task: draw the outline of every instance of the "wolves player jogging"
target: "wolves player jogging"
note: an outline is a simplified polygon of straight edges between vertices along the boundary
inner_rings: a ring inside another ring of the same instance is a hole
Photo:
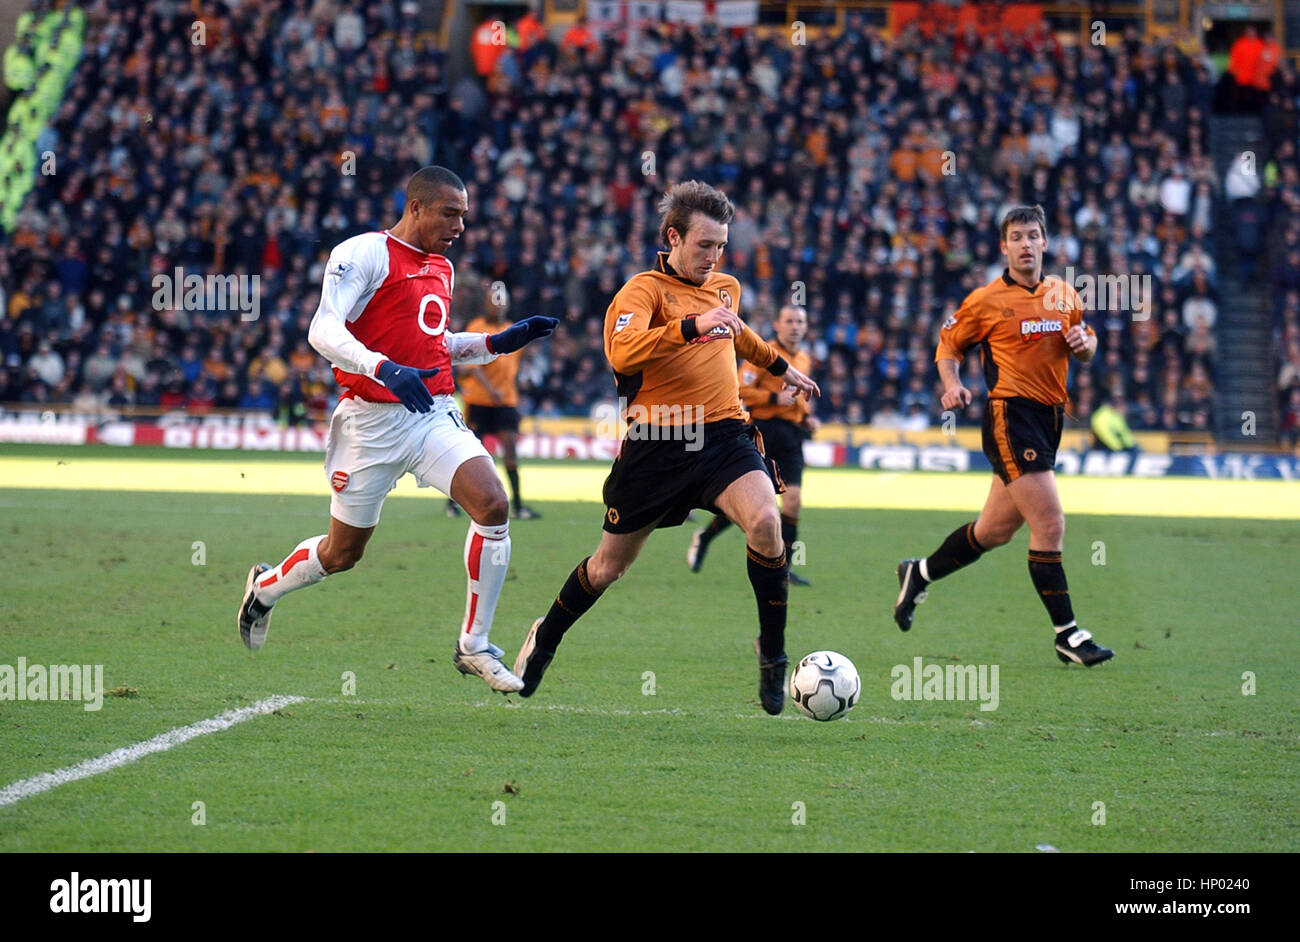
[[[929,558],[903,560],[896,571],[901,585],[893,616],[900,629],[910,630],[916,603],[924,601],[928,585],[979,559],[984,552],[1008,542],[1024,522],[1030,526],[1028,565],[1030,577],[1050,617],[1055,634],[1055,650],[1061,661],[1091,666],[1114,656],[1076,624],[1062,562],[1064,518],[1053,471],[1061,434],[1069,355],[1086,363],[1098,347],[1095,333],[1083,323],[1078,296],[1057,277],[1042,278],[1042,261],[1046,242],[1044,214],[1040,206],[1010,209],[1001,222],[1001,248],[1008,266],[997,280],[971,293],[942,327],[936,360],[945,389],[940,403],[946,410],[968,406],[972,394],[961,382],[957,368],[969,347],[979,344],[989,397],[983,424],[983,450],[995,470],[990,491],[979,518],[956,529]]]
[[[558,321],[543,317],[528,318],[499,333],[450,333],[446,330],[454,285],[454,269],[442,254],[463,231],[468,205],[464,183],[452,172],[440,167],[425,167],[409,179],[403,217],[391,230],[363,234],[344,241],[329,255],[320,304],[309,329],[310,344],[330,361],[343,392],[330,422],[324,470],[332,490],[329,532],[303,540],[278,566],[253,565],[238,614],[239,636],[255,651],[265,644],[272,607],[285,595],[355,566],[378,522],[385,497],[403,474],[410,472],[421,486],[432,486],[455,499],[472,518],[463,554],[468,577],[466,611],[453,662],[462,673],[478,675],[497,691],[517,691],[523,684],[501,661],[503,652],[487,639],[510,558],[507,499],[488,454],[454,407],[452,363],[485,363],[552,332]]]
[[[815,384],[742,323],[737,313],[740,291],[738,279],[717,270],[734,210],[726,196],[704,183],[689,181],[672,186],[661,203],[661,239],[670,251],[660,252],[654,269],[634,275],[615,296],[605,315],[605,352],[614,370],[619,396],[627,405],[628,432],[604,486],[604,531],[597,549],[572,571],[548,613],[533,624],[514,666],[524,683],[521,696],[533,694],[565,633],[631,565],[654,528],[680,526],[693,507],[724,514],[746,532],[748,573],[758,608],[759,696],[767,713],[780,713],[784,700],[787,570],[772,470],[761,452],[761,438],[743,420],[736,373],[736,353],[808,396],[818,391]]]

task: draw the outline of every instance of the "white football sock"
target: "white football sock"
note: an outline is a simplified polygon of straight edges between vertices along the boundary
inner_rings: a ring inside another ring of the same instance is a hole
[[[509,564],[511,545],[508,522],[500,525],[483,525],[471,521],[466,540],[464,557],[468,578],[466,612],[459,644],[465,653],[477,653],[487,649],[488,637]]]
[[[326,538],[323,534],[305,540],[299,544],[280,565],[266,572],[257,579],[255,593],[257,601],[264,606],[271,606],[283,596],[298,589],[321,582],[328,576],[318,557],[318,545]]]

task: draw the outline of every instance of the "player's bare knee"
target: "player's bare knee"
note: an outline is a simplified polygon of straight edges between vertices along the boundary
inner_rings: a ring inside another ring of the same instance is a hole
[[[758,552],[771,557],[779,556],[783,550],[780,515],[773,506],[770,511],[766,510],[752,520],[746,534],[750,546]]]
[[[1007,544],[1012,539],[1019,528],[1019,523],[1013,524],[1008,523],[994,524],[981,523],[975,529],[975,535],[981,547],[986,551]]]
[[[1009,543],[1013,537],[1015,532],[1015,528],[1006,526],[990,529],[986,535],[980,538],[980,543],[987,549],[998,547]]]
[[[586,571],[588,580],[595,591],[602,591],[622,577],[629,567],[630,563],[624,564],[594,555],[588,560]]]
[[[472,510],[467,509],[475,522],[487,526],[498,526],[507,522],[509,518],[509,502],[504,489],[499,489],[480,500]]]
[[[1065,527],[1064,516],[1051,516],[1035,522],[1031,529],[1035,547],[1045,549],[1059,547],[1063,542]]]
[[[359,552],[353,555],[338,557],[337,563],[333,566],[326,565],[325,568],[328,573],[332,574],[347,571],[355,567],[361,557],[361,553]]]

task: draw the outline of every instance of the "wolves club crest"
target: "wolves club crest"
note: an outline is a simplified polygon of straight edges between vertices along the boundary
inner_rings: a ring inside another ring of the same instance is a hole
[[[733,300],[728,290],[724,288],[718,289],[718,293],[723,305],[730,310],[733,309]]]

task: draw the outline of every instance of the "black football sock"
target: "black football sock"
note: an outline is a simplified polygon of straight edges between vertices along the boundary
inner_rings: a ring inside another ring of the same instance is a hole
[[[713,518],[707,526],[702,530],[701,539],[706,543],[731,526],[731,522],[725,515],[719,514],[715,514]]]
[[[759,639],[761,654],[765,660],[771,660],[784,654],[784,639],[787,615],[788,585],[787,559],[784,551],[777,557],[768,557],[747,546],[747,570],[757,603],[760,629]]]
[[[986,551],[976,539],[974,533],[975,522],[973,521],[953,531],[933,554],[924,560],[923,578],[929,583],[946,576],[959,569],[976,561]]]
[[[516,513],[520,512],[521,502],[518,467],[507,466],[506,471],[511,489],[513,507]]]
[[[548,652],[554,653],[567,630],[596,603],[603,591],[597,591],[592,588],[587,576],[588,556],[571,573],[538,629],[536,640],[537,646]]]
[[[1028,566],[1032,581],[1052,621],[1053,626],[1058,629],[1073,626],[1075,621],[1066,578],[1063,567],[1061,552],[1029,549]]]
[[[781,518],[781,524],[782,538],[788,562],[792,551],[793,544],[797,541],[798,523],[797,518],[790,517],[782,513]]]

